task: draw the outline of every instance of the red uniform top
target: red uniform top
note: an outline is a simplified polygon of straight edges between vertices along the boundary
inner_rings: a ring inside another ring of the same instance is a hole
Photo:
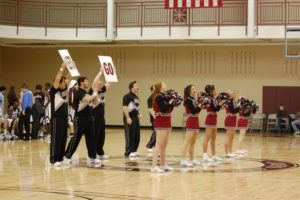
[[[227,129],[236,129],[236,125],[237,121],[236,113],[240,112],[239,111],[239,110],[236,105],[236,103],[232,98],[228,103],[227,101],[226,112],[226,117],[224,122],[226,130]]]
[[[173,110],[173,105],[170,105],[167,101],[164,95],[165,94],[159,93],[154,99],[153,104],[153,108],[155,112],[154,126],[155,130],[171,130],[171,113]]]
[[[207,114],[205,122],[205,126],[209,128],[216,128],[217,124],[217,115],[216,111],[217,113],[221,108],[220,104],[219,106],[218,104],[215,97],[210,95],[209,98],[210,96],[211,103],[209,107],[207,109]]]
[[[198,115],[201,110],[196,104],[196,102],[194,98],[189,96],[185,99],[184,104],[187,115],[186,126],[186,130],[189,131],[199,131],[199,122]]]

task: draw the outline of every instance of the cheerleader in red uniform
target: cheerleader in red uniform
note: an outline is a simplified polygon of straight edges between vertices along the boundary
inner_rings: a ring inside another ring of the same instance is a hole
[[[236,113],[240,112],[239,111],[237,104],[235,100],[236,96],[234,91],[230,90],[227,90],[229,91],[227,92],[230,98],[230,99],[226,104],[226,111],[225,126],[227,137],[226,136],[225,147],[225,157],[228,158],[233,158],[237,156],[233,153],[232,152],[233,141],[235,134],[236,130],[237,118]]]
[[[164,94],[166,91],[167,85],[163,82],[157,82],[159,83],[155,84],[155,89],[153,93],[153,107],[155,114],[154,124],[154,128],[156,132],[156,141],[152,159],[152,165],[151,172],[157,173],[161,173],[165,172],[172,171],[173,169],[167,165],[165,160],[166,156],[166,148],[168,141],[169,134],[171,130],[171,113],[173,109],[173,103],[174,99],[172,99],[167,102],[166,98]],[[157,163],[158,155],[160,155],[160,167],[158,167]]]
[[[252,112],[250,111],[246,112],[248,113],[241,113],[240,111],[239,116],[240,114],[237,125],[237,129],[238,129],[240,134],[239,137],[237,148],[237,153],[239,154],[243,154],[248,153],[248,151],[241,148],[242,147],[242,143],[245,136],[246,132],[248,129],[248,119]]]
[[[195,86],[193,85],[188,85],[184,90],[184,104],[187,115],[186,126],[186,135],[184,145],[182,149],[180,165],[184,167],[191,167],[194,165],[198,165],[201,163],[200,162],[194,159],[194,145],[196,141],[197,135],[199,132],[199,122],[198,115],[201,110],[200,105],[201,107],[201,104],[197,104],[195,100],[196,92]],[[186,160],[186,154],[187,150],[189,151],[190,161]]]
[[[215,86],[213,85],[206,85],[205,90],[205,92],[209,95],[210,101],[211,102],[208,108],[207,109],[207,116],[205,122],[206,129],[205,132],[205,136],[203,142],[203,162],[223,161],[221,160],[223,159],[217,156],[216,157],[215,148],[215,144],[217,128],[217,112],[221,109],[221,105],[226,101],[223,100],[218,103],[215,97],[216,93]],[[212,157],[210,158],[207,153],[208,146],[209,140],[210,142],[212,154]]]

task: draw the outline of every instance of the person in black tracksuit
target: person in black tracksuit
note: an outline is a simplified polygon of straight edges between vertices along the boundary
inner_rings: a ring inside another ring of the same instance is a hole
[[[95,79],[94,83],[98,85],[99,90],[97,98],[93,101],[97,100],[97,102],[92,102],[94,103],[93,110],[92,112],[95,120],[95,129],[96,149],[97,157],[101,160],[107,159],[110,157],[106,155],[105,154],[104,149],[103,149],[105,141],[105,116],[104,118],[105,112],[105,98],[104,94],[109,86],[111,84],[107,83],[103,85],[101,81]],[[92,94],[92,89],[90,89],[90,94]]]
[[[148,98],[147,101],[148,110],[150,118],[151,127],[152,129],[152,133],[149,141],[146,146],[149,150],[150,149],[154,148],[156,141],[156,131],[154,129],[154,124],[153,126],[154,120],[154,118],[155,114],[154,116],[153,103],[153,96],[154,86],[153,84],[150,88],[151,94]]]
[[[51,129],[52,135],[51,133],[50,154],[50,164],[55,164],[53,165],[59,166],[63,160],[65,149],[67,137],[68,115],[67,92],[67,85],[71,78],[70,74],[68,74],[67,79],[63,76],[62,77],[63,72],[66,66],[63,62],[60,69],[55,78],[54,85],[50,88],[51,110],[52,115],[51,120]]]
[[[136,81],[132,81],[134,82],[130,82],[129,87],[130,92],[123,96],[123,118],[125,133],[125,156],[128,157],[134,157],[139,156],[138,152],[137,151],[139,145],[140,139],[140,126],[139,117],[140,119],[139,104],[140,104],[139,99],[137,95],[139,89],[138,85]]]
[[[67,149],[65,153],[64,164],[71,164],[71,158],[78,146],[80,141],[83,134],[85,134],[86,144],[88,152],[88,156],[87,161],[88,164],[101,164],[100,160],[96,159],[95,133],[94,132],[94,118],[92,114],[92,109],[89,104],[98,96],[98,91],[95,87],[92,95],[89,95],[88,91],[89,85],[88,79],[85,77],[79,77],[77,81],[78,85],[78,89],[74,96],[75,115],[74,122],[74,126],[76,129],[74,135],[71,139],[68,145]],[[101,75],[101,72],[96,77]]]

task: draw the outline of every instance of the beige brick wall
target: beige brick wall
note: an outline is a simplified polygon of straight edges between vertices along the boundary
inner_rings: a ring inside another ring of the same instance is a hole
[[[300,62],[296,60],[286,60],[283,56],[283,46],[268,45],[260,46],[236,46],[228,44],[221,46],[196,46],[162,47],[155,46],[149,47],[123,47],[115,48],[111,47],[69,48],[70,53],[77,64],[81,74],[89,77],[91,82],[99,69],[99,63],[97,55],[103,54],[112,56],[118,72],[119,83],[112,85],[106,96],[106,112],[107,124],[114,125],[121,125],[122,121],[121,104],[123,95],[128,91],[127,86],[130,81],[137,80],[140,86],[141,90],[139,95],[141,100],[141,109],[143,116],[142,125],[148,125],[149,123],[146,104],[146,100],[149,94],[149,86],[159,80],[165,81],[169,88],[173,88],[182,93],[184,87],[188,84],[193,83],[199,91],[203,89],[206,83],[215,84],[218,92],[225,91],[230,88],[236,91],[238,95],[243,95],[256,100],[260,105],[262,102],[262,86],[299,86],[300,68]],[[4,60],[3,65],[1,82],[4,82],[7,86],[14,85],[19,87],[22,82],[28,83],[32,89],[35,84],[53,80],[56,73],[60,66],[61,61],[56,48],[9,48],[5,47],[3,50],[3,56]],[[179,108],[175,109],[173,116],[173,126],[181,126],[182,122],[183,105]],[[224,111],[221,111],[219,118],[219,126],[223,128]],[[203,127],[206,111],[202,111],[200,115],[200,123]]]

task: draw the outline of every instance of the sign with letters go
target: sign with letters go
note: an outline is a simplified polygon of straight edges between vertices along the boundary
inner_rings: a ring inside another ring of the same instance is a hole
[[[60,50],[59,49],[59,53],[62,59],[67,66],[68,69],[72,77],[80,76],[79,72],[76,67],[76,66],[69,53],[68,50],[64,49]]]
[[[101,70],[102,68],[104,73],[105,79],[108,82],[118,82],[116,71],[116,70],[112,61],[112,58],[108,56],[98,56],[99,60],[100,60],[101,68]]]

